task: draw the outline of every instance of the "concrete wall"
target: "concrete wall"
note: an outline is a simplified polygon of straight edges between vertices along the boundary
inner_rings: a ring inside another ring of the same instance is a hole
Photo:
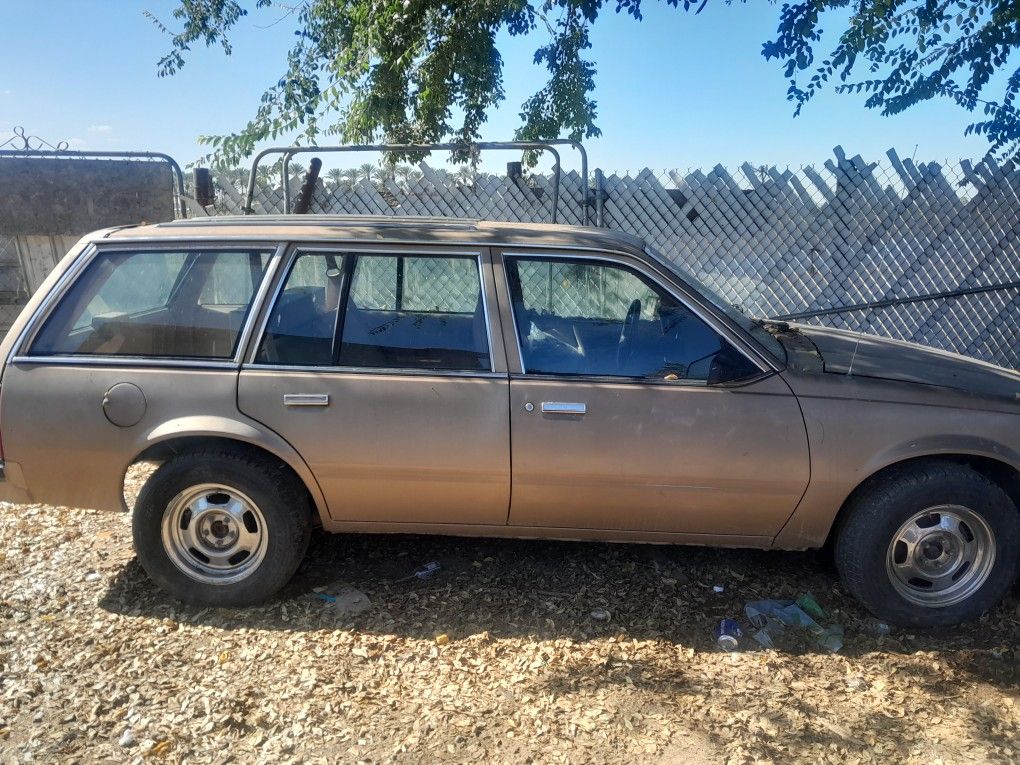
[[[170,220],[174,218],[172,173],[165,163],[138,161],[1,157],[0,162],[0,232],[9,235],[81,235],[92,230],[113,225]]]
[[[50,271],[79,237],[92,230],[118,225],[172,220],[174,216],[174,178],[168,165],[162,162],[34,157],[0,157],[0,337],[5,332],[24,304]]]

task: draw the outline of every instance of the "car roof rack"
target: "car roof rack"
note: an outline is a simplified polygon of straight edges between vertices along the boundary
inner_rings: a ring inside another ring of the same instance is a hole
[[[476,228],[482,220],[473,218],[375,215],[288,214],[284,215],[240,215],[182,219],[156,224],[160,227],[182,228],[207,226],[211,223],[218,226],[242,226],[249,227],[255,225],[307,226],[352,226],[356,225],[375,226],[397,225],[411,223],[470,229]]]

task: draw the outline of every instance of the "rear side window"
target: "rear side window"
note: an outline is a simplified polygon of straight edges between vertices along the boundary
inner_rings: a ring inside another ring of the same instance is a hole
[[[46,321],[30,348],[31,356],[84,355],[208,359],[225,359],[234,356],[240,331],[251,308],[252,299],[264,277],[271,253],[259,250],[137,251],[100,252],[83,272]]]
[[[491,364],[477,258],[452,256],[412,257],[311,252],[300,254],[295,260],[269,318],[256,359],[259,363],[305,366],[338,366],[374,369],[404,369],[446,371],[491,371]]]

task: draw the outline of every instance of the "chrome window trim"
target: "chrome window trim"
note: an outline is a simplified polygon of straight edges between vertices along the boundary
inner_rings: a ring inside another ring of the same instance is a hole
[[[749,379],[748,383],[778,371],[760,356],[756,349],[746,347],[746,341],[726,325],[719,322],[717,317],[707,312],[698,300],[692,299],[687,290],[680,290],[673,284],[663,282],[662,275],[651,270],[631,255],[623,255],[623,261],[617,253],[594,255],[578,255],[553,251],[537,252],[520,252],[515,249],[502,249],[499,254],[503,261],[503,270],[510,312],[522,375],[530,379],[545,378],[566,381],[580,380],[646,384],[648,380],[631,377],[600,375],[571,375],[529,374],[523,358],[523,350],[513,304],[513,298],[506,258],[511,258],[600,261],[632,269],[643,275],[686,307],[714,331],[725,339],[730,340],[738,352],[760,371],[760,375]],[[653,381],[676,387],[695,385],[707,386],[707,381],[663,381]]]
[[[98,366],[144,368],[148,367],[169,368],[198,368],[238,370],[238,362],[228,359],[207,359],[155,357],[82,355],[80,356],[15,356],[11,358],[11,364],[59,366],[73,367],[78,366]]]
[[[507,372],[462,371],[458,370],[430,370],[410,368],[377,368],[342,366],[319,366],[279,365],[250,362],[242,365],[241,371],[270,372],[305,372],[323,374],[335,374],[369,376],[446,377],[495,379],[506,380],[509,376]]]
[[[100,254],[109,251],[131,251],[180,250],[190,241],[181,239],[168,242],[156,242],[151,245],[140,242],[125,244],[114,242],[91,243],[86,251],[72,264],[33,314],[13,346],[10,363],[51,363],[66,361],[70,365],[83,360],[91,366],[94,360],[121,359],[128,363],[116,366],[193,366],[212,365],[216,368],[230,367],[235,369],[242,363],[246,342],[259,308],[272,281],[286,245],[278,242],[271,245],[269,240],[241,240],[224,244],[222,248],[206,245],[196,249],[207,251],[216,250],[235,251],[247,243],[254,249],[267,252],[270,257],[260,285],[252,297],[244,324],[240,329],[232,356],[207,358],[193,357],[182,358],[151,356],[124,356],[89,354],[71,355],[34,356],[29,353],[30,346],[53,310],[80,275]]]
[[[336,254],[418,257],[459,257],[464,259],[473,258],[476,265],[486,333],[486,339],[490,368],[487,372],[472,372],[468,370],[421,370],[431,374],[449,372],[465,372],[469,374],[495,374],[505,377],[505,373],[494,372],[495,362],[492,341],[492,329],[489,319],[489,307],[486,295],[484,269],[484,253],[478,249],[461,252],[451,251],[440,243],[435,252],[425,252],[401,247],[390,249],[336,246],[322,244],[310,247],[291,242],[290,249],[269,303],[265,305],[258,333],[243,365],[244,368],[261,368],[284,369],[283,365],[266,364],[256,361],[258,350],[263,342],[270,318],[278,301],[295,260],[302,254],[320,252]],[[348,367],[304,367],[293,365],[297,369],[327,369],[336,370]],[[402,370],[387,368],[366,368],[371,371],[389,371],[406,372],[415,370]],[[342,337],[336,339],[342,342]]]

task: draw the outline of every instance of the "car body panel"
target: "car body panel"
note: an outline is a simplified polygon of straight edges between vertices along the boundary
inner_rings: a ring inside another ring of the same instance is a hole
[[[0,420],[5,438],[5,456],[19,468],[31,502],[111,510],[123,509],[123,481],[126,470],[139,455],[160,442],[189,437],[218,437],[255,445],[285,460],[305,482],[318,506],[324,508],[321,492],[300,456],[276,434],[238,412],[234,403],[238,371],[229,367],[217,369],[125,366],[25,361],[10,364],[0,390]],[[138,422],[125,428],[111,423],[103,409],[104,396],[114,386],[125,382],[138,387],[145,399],[144,412]]]
[[[510,494],[507,380],[505,375],[473,376],[289,370],[246,368],[240,374],[238,393],[239,410],[284,436],[305,459],[322,488],[332,521],[414,522],[424,520],[439,523],[505,524]],[[325,406],[285,406],[283,396],[292,395],[328,395]]]
[[[831,328],[805,325],[793,325],[796,330],[805,336],[818,350],[825,372],[927,385],[963,391],[973,395],[1000,398],[1020,403],[1020,374],[1000,367],[956,354],[901,341]]]
[[[513,479],[511,525],[611,529],[708,534],[773,536],[791,515],[809,483],[809,458],[807,437],[797,402],[782,379],[774,375],[745,386],[727,387],[546,379],[514,377],[510,395]],[[583,415],[542,412],[544,402],[579,402],[587,408]]]

